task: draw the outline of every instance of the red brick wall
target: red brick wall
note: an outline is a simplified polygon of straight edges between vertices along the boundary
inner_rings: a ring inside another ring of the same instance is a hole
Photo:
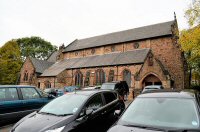
[[[27,58],[24,63],[21,69],[20,74],[20,80],[19,84],[22,85],[32,85],[37,86],[37,80],[38,82],[37,77],[35,71],[35,69],[30,59],[28,58]],[[24,75],[26,71],[28,74],[28,81],[24,81]],[[30,78],[32,74],[33,76],[32,81]]]
[[[184,59],[182,55],[181,56],[181,51],[179,46],[177,44],[173,44],[172,39],[171,37],[167,37],[163,38],[157,39],[152,39],[151,42],[151,48],[153,53],[155,57],[155,58],[159,59],[162,63],[168,70],[170,74],[171,74],[175,81],[175,88],[183,88],[184,86],[184,70],[183,59]]]

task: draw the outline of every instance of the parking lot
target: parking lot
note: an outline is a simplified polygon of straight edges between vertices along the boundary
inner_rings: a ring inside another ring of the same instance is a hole
[[[0,128],[0,132],[9,132],[13,125],[13,124],[9,125],[8,125]],[[127,101],[125,102],[126,108],[130,103],[131,101]]]

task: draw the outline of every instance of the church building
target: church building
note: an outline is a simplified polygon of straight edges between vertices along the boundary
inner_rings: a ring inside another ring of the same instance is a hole
[[[185,73],[187,69],[185,59],[179,43],[178,44],[179,33],[176,18],[175,20],[142,27],[116,32],[106,34],[83,39],[76,39],[67,46],[59,50],[63,51],[56,55],[57,61],[46,68],[37,78],[37,82],[35,85],[43,89],[51,87],[57,88],[61,88],[65,86],[77,85],[81,87],[100,85],[105,82],[125,80],[129,86],[131,91],[141,91],[144,86],[151,85],[163,85],[164,88],[172,88],[182,89],[187,85],[185,80],[186,76]],[[28,70],[23,70],[22,66],[21,75],[21,80],[23,80],[25,74]]]

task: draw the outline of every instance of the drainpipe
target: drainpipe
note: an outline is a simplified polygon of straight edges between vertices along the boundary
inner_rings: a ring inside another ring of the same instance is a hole
[[[73,68],[72,71],[72,76],[71,87],[73,84]]]
[[[118,80],[118,65],[117,67],[117,82]]]
[[[55,78],[57,77],[54,77],[54,89],[55,87]]]

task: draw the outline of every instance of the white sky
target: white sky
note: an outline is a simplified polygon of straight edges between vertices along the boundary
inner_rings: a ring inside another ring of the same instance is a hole
[[[184,17],[184,10],[186,10],[191,0],[0,0],[0,46],[1,46],[11,39],[34,36],[38,36],[50,42],[54,45],[60,46],[63,42],[66,45],[75,39],[79,39],[108,33],[118,31],[125,30],[137,27],[173,20],[175,15],[173,13],[175,10],[179,26],[179,31],[187,27],[187,23]]]

